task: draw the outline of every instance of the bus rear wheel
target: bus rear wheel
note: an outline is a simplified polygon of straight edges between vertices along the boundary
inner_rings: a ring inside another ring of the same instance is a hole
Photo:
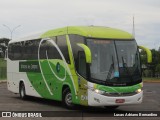
[[[23,82],[22,83],[21,81],[19,90],[20,98],[24,100],[25,99],[27,98],[25,88],[25,86]]]
[[[74,104],[72,102],[72,95],[70,89],[68,87],[64,89],[63,92],[63,101],[62,101],[64,106],[69,109],[73,109],[74,108]]]

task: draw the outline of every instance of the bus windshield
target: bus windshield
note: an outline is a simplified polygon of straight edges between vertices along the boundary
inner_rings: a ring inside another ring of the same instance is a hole
[[[92,55],[92,62],[90,66],[90,78],[92,82],[97,82],[106,84],[111,85],[127,85],[127,83],[133,83],[139,81],[141,78],[140,64],[139,55],[136,42],[134,41],[136,40],[124,41],[112,40],[92,39],[87,39],[87,44],[91,51]]]

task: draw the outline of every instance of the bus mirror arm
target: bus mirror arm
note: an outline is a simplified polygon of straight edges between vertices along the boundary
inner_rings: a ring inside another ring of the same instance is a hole
[[[147,61],[148,63],[152,63],[152,54],[151,50],[143,46],[138,46],[138,48],[144,50],[146,52],[147,56]]]
[[[85,54],[86,62],[87,63],[91,63],[92,60],[91,55],[91,51],[89,47],[84,44],[80,43],[77,43],[77,45],[83,49]]]

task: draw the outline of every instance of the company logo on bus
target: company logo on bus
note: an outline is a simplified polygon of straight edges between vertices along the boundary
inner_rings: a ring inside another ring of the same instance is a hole
[[[60,63],[58,62],[56,66],[56,70],[59,74],[60,70]]]

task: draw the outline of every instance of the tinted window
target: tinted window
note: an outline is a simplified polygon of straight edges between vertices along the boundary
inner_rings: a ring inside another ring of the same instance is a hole
[[[48,59],[46,58],[51,59],[62,59],[59,53],[53,43],[53,42],[56,43],[56,38],[57,37],[53,38],[50,40],[46,40],[41,43],[40,52],[40,59]]]
[[[64,56],[65,59],[67,63],[70,63],[69,55],[68,50],[67,41],[66,40],[66,36],[62,35],[64,36],[58,36],[57,39],[57,44],[61,51]]]
[[[81,52],[78,52],[78,65],[77,72],[82,76],[86,78],[87,76],[86,63],[85,53],[83,51],[79,51]]]
[[[23,49],[23,59],[30,60],[38,59],[38,49],[40,40],[32,40],[28,41],[25,41]]]
[[[21,59],[22,54],[23,55],[22,51],[23,47],[21,43],[12,43],[14,44],[10,44],[8,49],[9,55],[8,53],[9,58],[14,60],[19,59]]]
[[[83,36],[75,35],[69,35],[69,37],[71,45],[74,58],[76,69],[78,69],[78,65],[77,67],[78,63],[78,51],[83,51],[83,49],[76,44],[79,43],[84,43],[84,37]]]
[[[15,60],[33,60],[38,59],[38,49],[40,41],[40,39],[38,40],[32,40],[19,42],[10,44],[8,50],[8,55],[10,59]],[[66,41],[66,37],[64,36],[60,36],[56,37],[52,37],[51,40],[46,40],[43,41],[40,46],[40,59],[47,59],[48,56],[48,59],[62,59],[58,51],[54,45],[51,41],[52,40],[56,43],[64,56],[64,59],[65,57],[67,63],[71,63],[70,62],[69,56],[67,43]]]
[[[38,58],[38,49],[40,40],[31,40],[29,41],[25,41],[14,43],[9,44],[8,51],[8,57],[12,60],[33,60]]]

